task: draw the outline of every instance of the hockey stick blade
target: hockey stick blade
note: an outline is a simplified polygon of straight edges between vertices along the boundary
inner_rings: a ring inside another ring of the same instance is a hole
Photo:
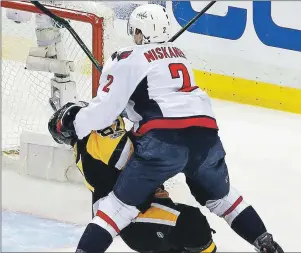
[[[208,5],[203,8],[196,16],[192,19],[183,27],[171,38],[167,41],[169,42],[173,42],[174,41],[188,29],[194,22],[208,10],[217,2],[215,1],[211,1]]]
[[[38,1],[29,1],[45,14],[51,18],[59,24],[66,28],[71,34],[76,41],[96,68],[101,72],[103,68],[100,64],[95,58],[91,52],[75,31],[71,26],[68,21],[58,16],[53,13]]]

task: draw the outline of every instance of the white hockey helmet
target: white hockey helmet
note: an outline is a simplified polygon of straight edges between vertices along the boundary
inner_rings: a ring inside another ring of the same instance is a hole
[[[138,7],[132,12],[128,21],[128,25],[127,29],[129,35],[134,36],[136,32],[136,29],[138,29],[142,32],[143,36],[143,44],[165,42],[169,39],[171,23],[165,7],[160,5],[152,4],[146,4]]]

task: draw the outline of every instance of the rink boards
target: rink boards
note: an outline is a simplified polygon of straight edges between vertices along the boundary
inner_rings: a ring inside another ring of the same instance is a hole
[[[227,2],[218,2],[186,32],[175,42],[183,47],[187,56],[191,60],[198,85],[207,91],[210,96],[222,99],[296,113],[301,113],[301,17],[298,12],[301,7],[301,2],[254,2],[231,1]],[[140,1],[133,3],[129,2],[102,2],[113,8],[116,16],[114,31],[114,43],[116,48],[123,46],[129,42],[126,33],[126,20],[133,9],[144,2]],[[170,2],[158,1],[166,6],[172,20],[173,34],[186,24],[207,2]],[[3,36],[3,42],[8,41],[12,48],[3,48],[3,58],[9,60],[17,60],[15,51],[21,52],[24,59],[24,52],[21,47],[13,48],[12,37]],[[85,75],[91,73],[83,67],[82,71]],[[34,44],[34,40],[26,43]]]
[[[239,1],[229,1],[225,2],[218,2],[185,33],[176,41],[183,46],[194,57],[190,58],[194,66],[197,83],[202,87],[213,97],[286,111],[301,113],[301,18],[300,14],[301,2]],[[175,32],[202,9],[206,2],[173,2],[170,7],[172,15]]]

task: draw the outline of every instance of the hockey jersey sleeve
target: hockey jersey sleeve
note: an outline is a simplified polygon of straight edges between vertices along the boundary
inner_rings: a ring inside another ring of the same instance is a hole
[[[125,108],[132,94],[135,90],[137,86],[146,75],[148,70],[147,63],[139,54],[140,53],[132,50],[122,51],[113,55],[111,59],[106,62],[100,79],[100,83],[96,97],[92,99],[88,106],[80,110],[75,119],[74,125],[78,138],[81,139],[88,135],[93,130],[103,129],[111,125],[122,112]]]

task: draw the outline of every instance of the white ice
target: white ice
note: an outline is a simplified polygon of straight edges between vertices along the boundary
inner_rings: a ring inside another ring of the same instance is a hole
[[[212,101],[220,129],[220,135],[227,153],[227,160],[232,185],[239,189],[245,200],[252,204],[261,216],[270,232],[274,235],[275,239],[281,244],[286,252],[300,252],[301,202],[301,115],[294,114],[216,100]],[[3,208],[8,210],[25,212],[48,218],[76,223],[82,225],[79,229],[83,229],[83,225],[90,221],[90,194],[81,186],[49,182],[22,176],[4,169],[3,171],[2,200]],[[50,238],[41,236],[35,238],[36,246],[33,242],[30,231],[43,227],[47,227],[48,232],[57,233],[58,229],[53,224],[49,226],[41,220],[37,223],[28,224],[28,233],[19,234],[27,221],[18,218],[18,224],[12,220],[5,221],[4,246],[8,239],[14,246],[21,250],[25,243],[30,243],[31,250],[41,249],[37,246],[44,242],[46,249]],[[236,235],[222,220],[209,213],[205,208],[201,209],[207,216],[211,225],[217,232],[214,237],[220,251],[224,252],[229,251],[252,252],[253,248]],[[173,199],[194,205],[198,205],[189,194],[186,186],[180,186],[171,191]],[[80,233],[77,229],[77,234],[70,239],[70,232],[63,231],[59,233],[67,233],[69,240],[57,247],[57,251],[73,251]],[[118,237],[108,251],[130,251]],[[11,251],[9,245],[4,251]],[[69,245],[71,240],[73,245]]]

